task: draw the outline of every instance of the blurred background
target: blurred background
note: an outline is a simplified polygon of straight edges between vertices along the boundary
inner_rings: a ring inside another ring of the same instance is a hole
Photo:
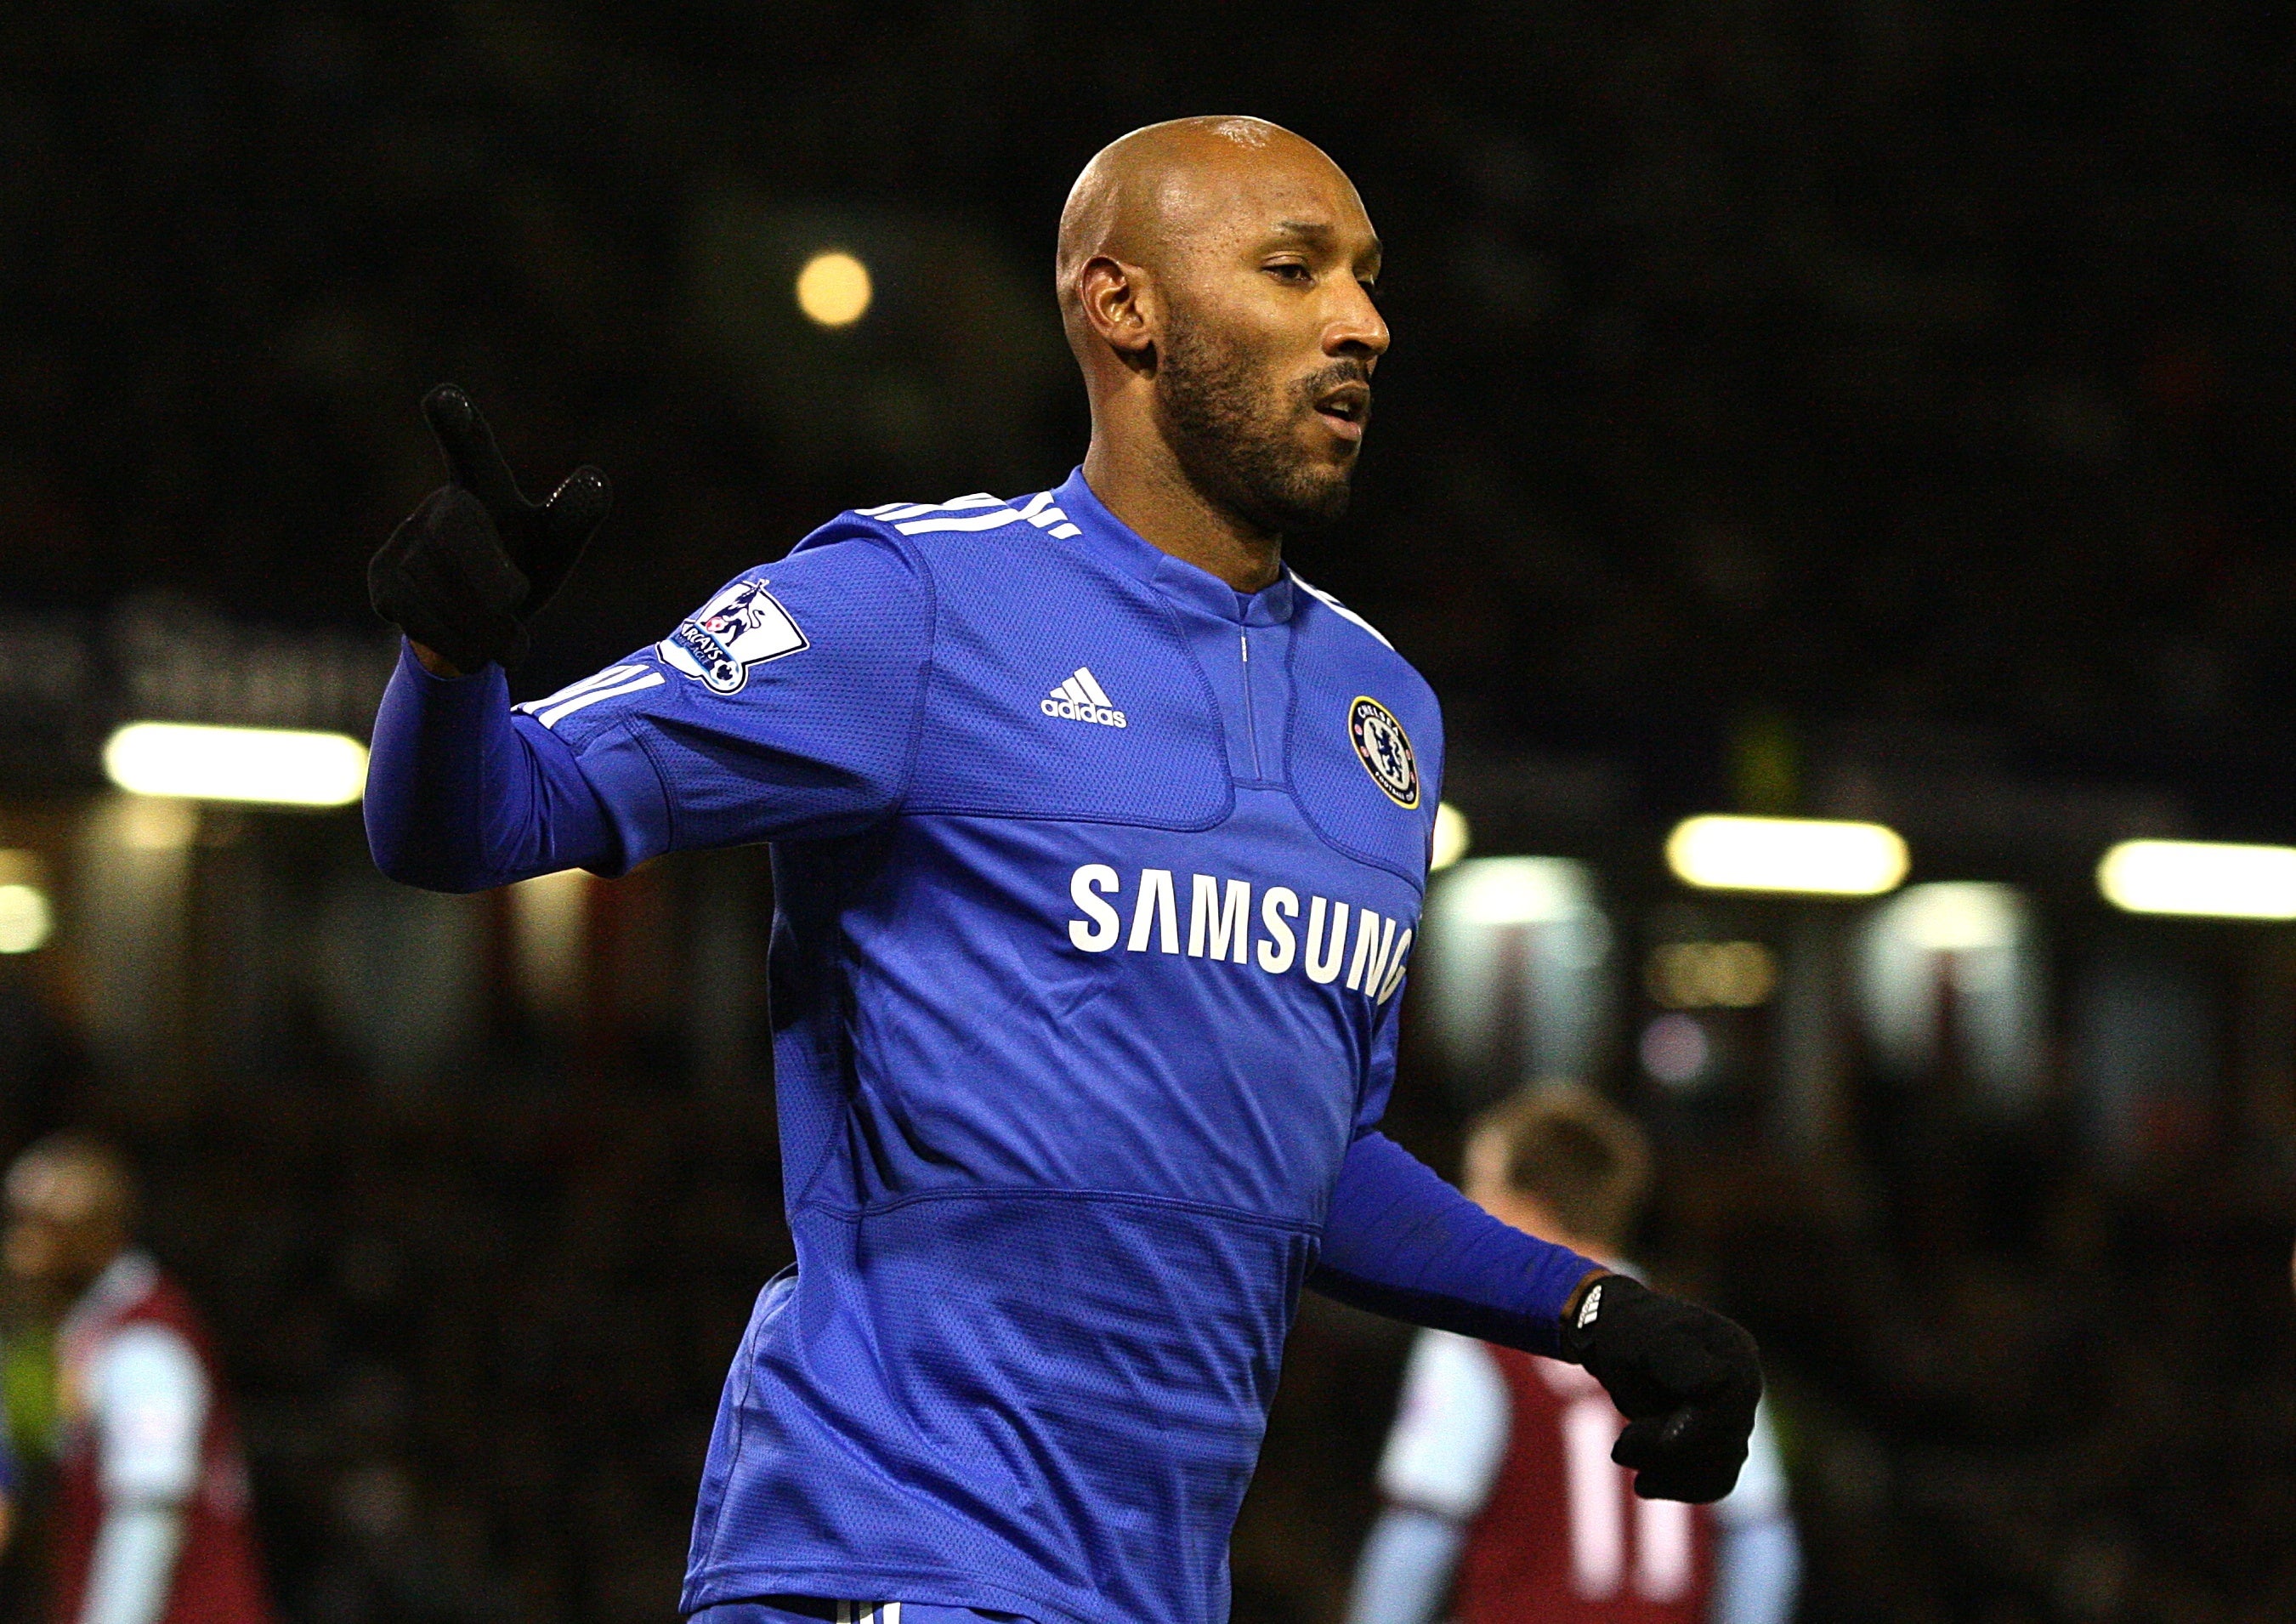
[[[15,0],[0,27],[0,1153],[68,1123],[111,1132],[144,1170],[149,1243],[209,1314],[242,1407],[274,1588],[309,1624],[668,1619],[717,1390],[757,1286],[785,1259],[759,978],[771,890],[760,852],[662,861],[612,885],[566,875],[470,899],[395,889],[367,864],[357,811],[177,795],[113,741],[128,722],[365,732],[393,652],[364,602],[365,557],[440,475],[414,406],[441,379],[472,391],[533,489],[585,460],[610,471],[619,505],[513,680],[531,698],[656,637],[720,582],[847,505],[1048,486],[1080,455],[1085,421],[1049,293],[1053,222],[1076,168],[1125,128],[1183,112],[1259,112],[1318,140],[1354,175],[1387,244],[1391,353],[1353,517],[1292,560],[1390,635],[1445,699],[1463,862],[1442,876],[1411,999],[1393,1131],[1447,1170],[1464,1114],[1526,1078],[1581,1077],[1633,1110],[1660,1147],[1638,1260],[1749,1323],[1765,1342],[1808,1559],[1807,1620],[2262,1620],[2296,1616],[2296,1415],[2287,1252],[2296,1194],[2296,893],[2269,855],[2225,882],[2103,896],[2098,865],[2124,841],[2296,841],[2296,568],[2286,523],[2296,459],[2296,188],[2287,166],[2296,37],[2283,9],[2233,4],[1692,0],[1098,11],[1006,0],[933,4]],[[1234,1553],[1239,1624],[1332,1624],[1342,1608],[1407,1333],[1310,1299]],[[1826,898],[1685,879],[1677,823],[1725,812],[1858,820],[1896,833],[1907,857]],[[18,1304],[4,1328],[10,1429],[36,1464],[53,1424],[41,1325]],[[36,1538],[0,1575],[16,1617],[40,1617]]]

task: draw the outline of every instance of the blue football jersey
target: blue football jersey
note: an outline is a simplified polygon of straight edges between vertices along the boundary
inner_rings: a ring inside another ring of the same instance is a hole
[[[763,1292],[723,1393],[694,1530],[684,1608],[767,1595],[886,1596],[1089,1624],[1216,1624],[1227,1614],[1226,1546],[1259,1446],[1286,1334],[1351,1137],[1384,1108],[1400,988],[1417,930],[1443,756],[1439,712],[1427,684],[1366,623],[1291,574],[1249,595],[1145,543],[1106,511],[1078,474],[1054,491],[844,513],[778,562],[743,573],[662,642],[521,711],[518,728],[571,752],[620,849],[610,870],[675,849],[773,841],[772,1013],[787,1207],[798,1264]]]

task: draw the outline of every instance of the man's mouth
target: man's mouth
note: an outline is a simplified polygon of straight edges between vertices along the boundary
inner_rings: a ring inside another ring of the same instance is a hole
[[[1370,386],[1358,381],[1339,385],[1316,398],[1313,407],[1333,434],[1347,440],[1360,440],[1368,419],[1371,401]]]

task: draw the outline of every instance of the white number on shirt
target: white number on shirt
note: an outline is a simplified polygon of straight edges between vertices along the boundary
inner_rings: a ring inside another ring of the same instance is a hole
[[[1561,1428],[1565,1451],[1565,1485],[1575,1590],[1583,1600],[1605,1600],[1618,1595],[1626,1574],[1626,1511],[1630,1505],[1636,1513],[1636,1590],[1643,1598],[1656,1603],[1677,1602],[1687,1591],[1693,1576],[1691,1507],[1677,1502],[1635,1499],[1629,1473],[1609,1458],[1621,1429],[1618,1413],[1607,1397],[1597,1393],[1572,1400],[1564,1410]]]

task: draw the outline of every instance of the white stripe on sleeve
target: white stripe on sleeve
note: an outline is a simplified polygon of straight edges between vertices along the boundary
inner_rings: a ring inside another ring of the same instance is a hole
[[[636,664],[621,664],[610,667],[565,686],[543,699],[523,702],[512,708],[531,714],[543,710],[561,701],[606,685],[620,682],[646,669],[645,666]]]
[[[539,714],[536,718],[545,727],[552,727],[567,717],[598,702],[662,685],[666,683],[666,677],[659,670],[652,670],[639,677],[613,685],[591,690]]]

